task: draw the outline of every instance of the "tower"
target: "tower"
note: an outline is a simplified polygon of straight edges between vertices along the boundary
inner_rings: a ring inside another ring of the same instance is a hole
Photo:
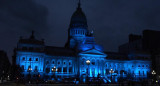
[[[83,11],[82,10],[80,1],[79,0],[78,6],[76,10],[73,14],[71,18],[71,19],[68,31],[68,42],[66,43],[66,47],[72,48],[76,47],[77,44],[81,44],[84,40],[84,39],[87,35],[88,33],[88,29],[87,20],[85,15]]]

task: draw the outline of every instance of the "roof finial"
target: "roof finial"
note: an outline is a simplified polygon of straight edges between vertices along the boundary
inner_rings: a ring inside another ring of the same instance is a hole
[[[81,5],[81,1],[79,0],[78,4],[78,8],[82,8],[80,7]]]
[[[32,33],[30,38],[32,39],[36,38],[34,36],[34,30],[32,30]]]

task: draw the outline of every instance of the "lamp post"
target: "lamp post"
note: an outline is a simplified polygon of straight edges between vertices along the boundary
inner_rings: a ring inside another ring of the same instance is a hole
[[[90,62],[90,60],[87,60],[86,63],[88,65],[87,72],[87,80],[88,82],[89,73],[88,73]]]
[[[156,72],[153,70],[152,72],[153,78],[155,78]]]
[[[113,69],[112,68],[109,72],[111,73],[111,84],[112,82],[112,73],[114,73]]]
[[[29,71],[29,84],[30,82],[31,74],[30,73],[32,70],[32,68],[30,66],[28,70]]]
[[[55,78],[55,72],[59,70],[55,67],[57,66],[55,66],[52,68],[52,72],[54,73],[54,80]]]

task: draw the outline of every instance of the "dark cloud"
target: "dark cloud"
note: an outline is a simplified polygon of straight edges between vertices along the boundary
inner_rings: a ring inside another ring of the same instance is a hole
[[[26,37],[30,35],[31,30],[36,30],[36,35],[38,39],[44,38],[46,45],[59,46],[63,46],[67,40],[67,32],[70,21],[71,15],[76,9],[78,0],[33,0],[19,0],[0,0],[0,29],[1,27],[0,35],[0,39],[5,41],[0,42],[1,48],[2,49],[6,50],[11,52],[13,48],[16,44],[19,36],[26,36]],[[105,51],[118,51],[118,46],[128,41],[128,35],[132,33],[141,35],[144,29],[160,30],[160,9],[159,0],[81,0],[82,4],[82,8],[87,17],[89,28],[89,30],[94,30],[94,35],[96,39],[96,42],[104,46]]]

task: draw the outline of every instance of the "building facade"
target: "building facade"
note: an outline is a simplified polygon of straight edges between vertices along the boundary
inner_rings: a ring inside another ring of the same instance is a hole
[[[2,50],[0,50],[0,59],[1,57],[0,64],[0,71],[1,69],[0,74],[0,83],[1,83],[6,80],[9,80],[11,76],[10,77],[11,70],[10,72],[11,66],[11,65],[6,52]]]
[[[93,77],[102,77],[108,80],[114,79],[116,82],[118,78],[123,77],[129,77],[135,79],[143,78],[147,78],[151,70],[150,69],[151,65],[150,56],[149,54],[126,54],[110,52],[104,52],[103,47],[95,42],[94,38],[93,33],[88,30],[87,20],[85,15],[81,7],[79,2],[76,10],[72,15],[68,31],[68,40],[64,47],[62,47],[46,46],[44,40],[37,40],[34,35],[33,31],[30,37],[26,39],[24,38],[20,38],[16,48],[15,51],[16,54],[15,59],[15,64],[20,66],[21,67],[23,71],[22,70],[23,77],[27,78],[28,77],[32,78],[36,77],[37,74],[39,78],[48,79],[56,79],[60,80],[64,78],[73,77],[77,77],[81,79],[79,80],[85,81],[86,77],[92,78]],[[91,62],[89,63],[87,65],[87,62]]]

